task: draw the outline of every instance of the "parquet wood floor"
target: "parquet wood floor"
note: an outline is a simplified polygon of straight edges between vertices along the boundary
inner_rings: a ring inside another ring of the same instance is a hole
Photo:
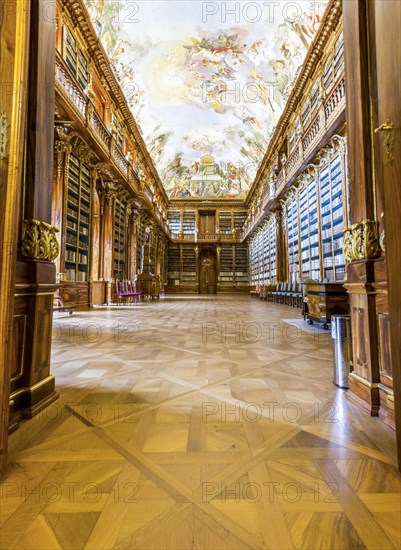
[[[392,435],[383,429],[378,419],[367,417],[345,399],[345,392],[332,385],[331,335],[305,334],[281,320],[295,317],[294,309],[245,297],[178,296],[137,306],[77,312],[71,317],[59,313],[54,319],[52,368],[61,398],[37,417],[24,423],[10,439],[10,467],[1,492],[1,548],[6,549],[222,549],[392,549],[401,547],[401,480],[395,466],[395,447]]]

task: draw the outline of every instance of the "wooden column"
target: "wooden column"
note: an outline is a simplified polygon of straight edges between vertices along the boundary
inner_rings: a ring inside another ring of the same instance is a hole
[[[381,402],[381,410],[385,407],[385,421],[395,422],[397,440],[399,469],[401,470],[401,292],[400,284],[401,264],[401,227],[400,223],[401,201],[401,106],[400,98],[401,78],[401,3],[397,0],[384,1],[374,0],[368,3],[369,10],[371,67],[373,87],[373,124],[372,135],[374,140],[375,176],[377,193],[376,208],[384,225],[380,229],[380,242],[386,253],[386,272],[388,287],[388,299],[383,287],[382,301],[387,310],[378,311],[380,382],[379,387]]]
[[[27,131],[26,138],[24,188],[19,221],[17,222],[20,236],[16,270],[15,303],[13,330],[14,348],[12,362],[10,402],[12,406],[12,420],[17,421],[24,417],[32,417],[57,398],[54,378],[50,373],[50,357],[53,296],[57,287],[55,283],[56,267],[53,262],[59,255],[60,247],[56,237],[57,228],[51,226],[53,164],[54,154],[55,32],[55,3],[48,2],[45,16],[42,3],[38,0],[31,0],[29,10],[31,19],[30,26]]]
[[[378,225],[376,221],[375,188],[372,176],[372,166],[371,89],[368,48],[368,22],[367,4],[366,0],[343,1],[346,97],[347,101],[347,131],[350,204],[350,229],[345,231],[344,254],[348,261],[346,289],[349,293],[352,324],[354,370],[349,379],[350,389],[346,396],[373,415],[378,415],[379,407],[379,392],[378,385],[380,380],[379,369],[377,323],[376,317],[375,264],[381,253],[378,238]]]
[[[30,14],[28,1],[22,1],[12,9],[12,3],[0,3],[0,66],[1,84],[0,111],[0,201],[2,212],[0,219],[0,232],[3,242],[0,248],[0,427],[0,477],[5,473],[7,461],[7,446],[9,422],[10,379],[14,361],[13,352],[13,334],[14,292],[18,230],[18,214],[23,178],[23,147],[26,130],[27,92]]]
[[[128,230],[127,235],[128,239],[127,243],[128,255],[128,278],[134,282],[137,272],[137,248],[138,244],[137,239],[137,232],[138,214],[137,210],[134,209],[130,211],[128,221]]]
[[[276,240],[277,254],[276,256],[277,260],[277,281],[287,281],[288,277],[288,270],[286,237],[287,223],[286,208],[281,210],[277,210],[275,214]]]

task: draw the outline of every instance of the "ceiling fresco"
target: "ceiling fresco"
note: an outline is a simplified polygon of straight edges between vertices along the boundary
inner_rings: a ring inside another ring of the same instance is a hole
[[[167,192],[169,198],[245,198],[254,178],[276,124],[281,114],[310,43],[316,33],[327,1],[320,0],[229,2],[206,2],[198,0],[138,0],[134,1],[86,0],[86,5],[95,28],[103,44]]]

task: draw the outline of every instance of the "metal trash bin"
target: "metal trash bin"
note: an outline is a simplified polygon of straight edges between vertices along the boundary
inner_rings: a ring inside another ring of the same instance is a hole
[[[352,346],[351,323],[351,317],[346,315],[335,315],[331,317],[331,324],[333,344],[334,366],[334,381],[333,379],[334,384],[341,388],[348,389],[348,379],[349,373],[353,370],[352,365]]]

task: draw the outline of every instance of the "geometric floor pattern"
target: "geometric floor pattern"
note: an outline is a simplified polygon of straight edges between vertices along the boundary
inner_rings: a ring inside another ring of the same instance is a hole
[[[309,334],[281,320],[294,318],[299,311],[286,306],[261,302],[248,296],[167,296],[159,302],[110,309],[77,311],[71,316],[56,313],[53,326],[52,369],[60,399],[32,420],[27,421],[10,437],[9,468],[1,493],[1,549],[215,549],[392,549],[401,547],[401,479],[396,467],[394,438],[377,419],[366,416],[345,398],[346,392],[333,385],[331,333]]]

